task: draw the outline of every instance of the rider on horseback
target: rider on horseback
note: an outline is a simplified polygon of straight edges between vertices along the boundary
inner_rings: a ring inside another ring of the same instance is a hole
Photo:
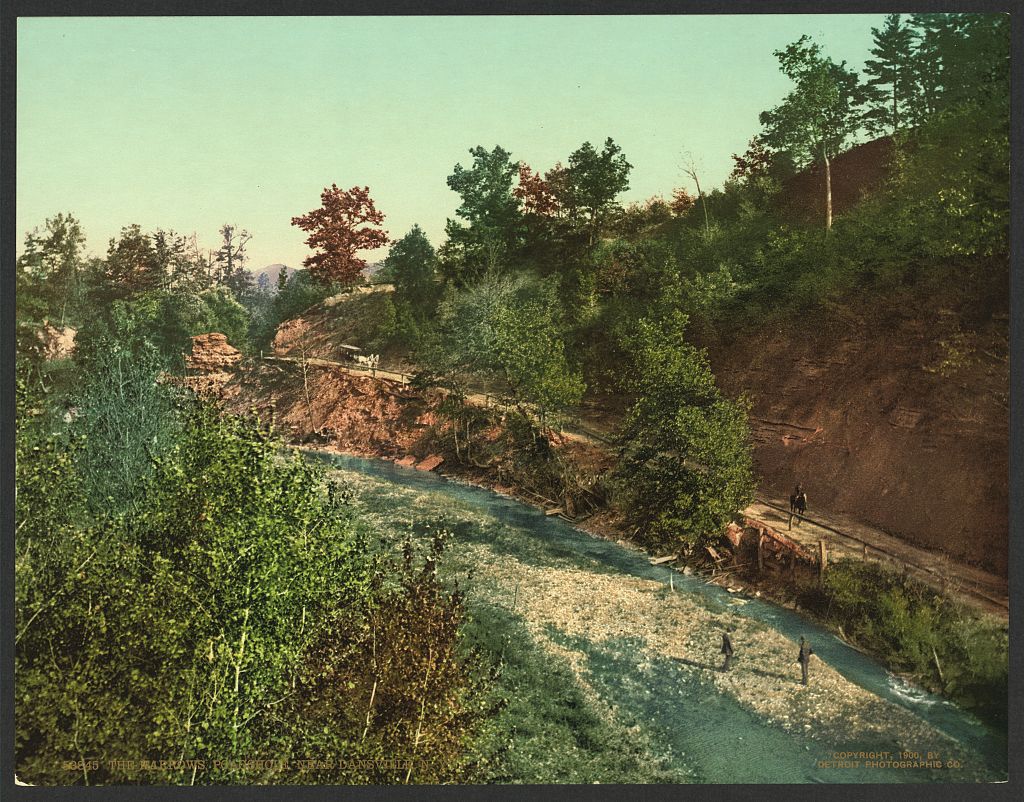
[[[793,494],[790,497],[790,517],[789,524],[792,525],[792,518],[794,514],[797,516],[797,524],[799,525],[802,516],[805,514],[807,506],[807,496],[802,484],[798,483]]]

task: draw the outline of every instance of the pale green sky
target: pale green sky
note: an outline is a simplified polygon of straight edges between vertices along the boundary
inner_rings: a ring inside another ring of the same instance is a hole
[[[806,32],[834,58],[860,69],[882,15],[719,16],[519,17],[326,17],[20,18],[18,26],[17,226],[21,234],[61,211],[71,212],[83,222],[90,251],[103,255],[108,239],[130,223],[197,233],[201,243],[213,248],[221,223],[232,222],[254,234],[249,249],[253,267],[280,261],[296,267],[309,252],[290,218],[316,207],[324,185],[368,185],[393,238],[419,223],[436,247],[459,199],[444,183],[456,162],[470,164],[469,147],[500,145],[535,168],[547,170],[587,140],[598,144],[611,135],[634,167],[625,201],[639,200],[689,184],[680,170],[682,152],[691,151],[708,186],[719,185],[731,169],[730,153],[741,152],[759,128],[758,113],[778,103],[789,87],[772,54]]]

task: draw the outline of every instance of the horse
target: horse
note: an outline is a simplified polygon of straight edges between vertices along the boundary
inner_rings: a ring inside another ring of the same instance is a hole
[[[806,511],[807,505],[807,498],[805,493],[802,492],[795,496],[794,503],[795,510],[799,515],[803,515]]]
[[[807,506],[807,499],[806,494],[799,486],[797,491],[790,495],[790,516],[788,526],[791,528],[793,516],[797,515],[797,523],[799,524],[801,517],[805,514]]]

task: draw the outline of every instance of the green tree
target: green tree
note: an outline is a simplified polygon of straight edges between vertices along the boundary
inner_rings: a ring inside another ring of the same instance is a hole
[[[911,15],[911,25],[918,41],[913,63],[915,80],[921,85],[924,115],[931,115],[962,105],[992,100],[1000,104],[1008,101],[1010,60],[1009,55],[1010,15],[998,13],[967,13],[953,14],[930,13]]]
[[[44,305],[34,309],[38,321],[44,316],[52,316],[63,328],[70,309],[75,307],[80,302],[83,291],[82,281],[84,233],[79,222],[70,214],[62,213],[46,220],[44,230],[35,229],[26,235],[23,255],[18,259],[17,266],[19,278],[26,292],[26,300],[31,304],[27,294],[34,294]],[[26,310],[31,317],[33,310]]]
[[[872,28],[873,42],[872,55],[876,58],[865,61],[864,71],[869,77],[865,89],[865,109],[863,120],[868,131],[876,135],[887,132],[893,133],[921,118],[921,113],[912,108],[916,103],[919,92],[915,79],[914,48],[914,34],[912,29],[903,22],[900,14],[888,14],[883,29]]]
[[[424,355],[430,367],[450,380],[462,392],[466,392],[466,383],[473,379],[487,383],[494,392],[506,391],[514,404],[534,406],[542,417],[578,404],[584,389],[583,381],[568,363],[560,319],[561,312],[553,284],[522,275],[512,276],[489,276],[464,291],[451,293],[439,306],[437,334]]]
[[[889,242],[898,241],[901,254],[917,253],[926,258],[972,255],[1006,255],[1009,247],[1009,181],[1010,133],[1009,70],[1010,58],[1008,17],[1002,14],[917,15],[912,19],[921,36],[917,54],[930,62],[921,66],[918,81],[930,80],[925,96],[927,113],[898,150],[890,198],[876,209],[875,222]]]
[[[247,259],[246,246],[252,237],[246,229],[239,231],[236,225],[224,224],[220,229],[222,243],[215,256],[215,269],[217,282],[229,288],[236,298],[242,298],[255,285],[251,275],[245,268]]]
[[[1008,14],[967,13],[947,16],[944,34],[939,38],[942,83],[939,110],[971,105],[999,109],[1009,104],[1010,56],[1010,18]]]
[[[548,414],[563,412],[578,405],[586,388],[581,376],[569,366],[559,319],[561,312],[553,284],[545,283],[522,293],[511,302],[500,307],[494,321],[496,336],[496,360],[514,397],[535,406],[540,415],[542,425],[546,425]]]
[[[644,539],[652,546],[667,548],[697,544],[719,535],[726,524],[753,499],[754,483],[746,403],[724,399],[717,388],[705,354],[684,340],[686,317],[677,312],[660,321],[641,319],[628,343],[633,359],[625,384],[635,398],[620,433],[621,451],[618,472],[627,513],[634,524],[642,528]]]
[[[943,80],[944,62],[952,48],[951,44],[956,38],[954,16],[945,14],[928,13],[910,15],[910,25],[916,38],[916,46],[912,61],[913,79],[921,94],[921,113],[914,123],[920,123],[924,117],[935,113],[940,109]]]
[[[599,153],[590,142],[585,142],[569,156],[568,173],[570,214],[575,217],[582,216],[591,247],[596,241],[598,234],[612,210],[616,208],[615,198],[629,188],[628,178],[632,166],[626,159],[619,146],[609,136]]]
[[[845,68],[845,62],[837,64],[822,54],[819,46],[804,36],[784,50],[775,52],[782,72],[796,84],[780,106],[761,113],[760,120],[763,127],[762,141],[771,147],[787,151],[798,168],[821,161],[825,177],[825,228],[830,231],[832,223],[831,159],[842,151],[859,126],[857,108],[860,103],[857,74]]]
[[[520,212],[520,202],[513,192],[513,183],[519,172],[518,164],[513,162],[509,153],[497,145],[490,152],[478,145],[469,151],[473,158],[473,165],[468,169],[457,163],[447,181],[448,186],[462,197],[455,214],[465,222],[449,219],[446,224],[447,241],[442,248],[442,264],[449,278],[461,286],[471,283],[487,272],[508,269],[522,244],[523,222]]]
[[[423,231],[417,224],[404,237],[393,243],[382,269],[388,271],[395,288],[395,303],[407,304],[417,322],[422,322],[433,316],[438,300],[439,287],[437,281],[438,260],[436,253]]]
[[[164,262],[156,249],[151,235],[143,232],[137,223],[122,228],[118,237],[110,239],[106,259],[95,264],[96,271],[89,275],[89,296],[92,301],[102,307],[118,299],[125,299],[141,293],[159,289],[165,285]]]
[[[194,234],[189,236],[180,235],[171,230],[157,229],[150,235],[153,250],[154,270],[159,276],[159,287],[164,290],[172,290],[176,292],[197,293],[207,288],[213,284],[212,272],[207,261],[201,254]]]

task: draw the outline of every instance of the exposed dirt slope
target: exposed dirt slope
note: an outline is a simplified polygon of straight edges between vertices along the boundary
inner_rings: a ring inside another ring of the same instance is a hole
[[[798,481],[806,484],[812,515],[815,507],[848,515],[927,548],[933,548],[1006,575],[1008,532],[1008,375],[1006,323],[998,317],[969,333],[959,331],[958,315],[949,309],[931,313],[919,309],[884,319],[869,307],[763,331],[755,338],[742,338],[733,344],[710,346],[711,363],[719,384],[731,396],[747,391],[753,402],[751,421],[755,443],[755,460],[764,493],[785,499]]]
[[[254,410],[265,420],[274,419],[276,426],[284,430],[293,441],[305,441],[312,436],[324,443],[350,453],[391,458],[398,458],[411,452],[437,419],[432,410],[438,401],[435,393],[414,393],[400,383],[378,377],[358,376],[340,370],[309,364],[304,379],[300,364],[291,363],[258,365],[237,375],[226,389],[228,405],[237,412],[245,413]]]
[[[884,137],[856,146],[835,157],[831,163],[833,215],[840,215],[852,208],[860,201],[883,183],[890,173],[894,147],[891,137]],[[786,181],[780,200],[781,210],[796,220],[816,224],[824,220],[825,200],[825,170],[819,162]]]
[[[375,285],[368,287],[361,287],[332,297],[304,311],[300,317],[285,322],[280,325],[272,343],[274,353],[281,356],[301,356],[340,360],[346,356],[344,345],[359,347],[364,354],[379,352],[387,356],[387,364],[391,367],[400,367],[400,355],[381,349],[376,341],[381,328],[395,314],[391,299],[392,285]]]
[[[798,480],[808,487],[811,511],[841,514],[927,548],[1006,576],[1008,545],[1008,352],[1005,290],[996,279],[998,268],[953,277],[953,266],[934,292],[915,284],[903,296],[849,302],[811,316],[757,329],[756,337],[737,333],[732,343],[706,342],[719,385],[731,397],[746,391],[753,401],[751,421],[762,494],[785,499]],[[344,450],[393,457],[406,454],[427,428],[430,405],[409,400],[410,391],[383,381],[384,398],[373,381],[318,368],[309,371],[309,410],[294,372],[269,385],[284,422],[298,438],[313,430],[326,432],[328,440]],[[367,334],[386,299],[385,292],[334,298],[282,326],[274,343],[278,353],[330,359],[343,359],[342,343],[371,348]],[[613,427],[622,405],[602,399],[584,410],[584,424],[601,432]],[[265,387],[243,395],[269,400]],[[948,291],[953,284],[966,289],[956,296]],[[383,364],[395,368],[394,360],[385,357]]]

